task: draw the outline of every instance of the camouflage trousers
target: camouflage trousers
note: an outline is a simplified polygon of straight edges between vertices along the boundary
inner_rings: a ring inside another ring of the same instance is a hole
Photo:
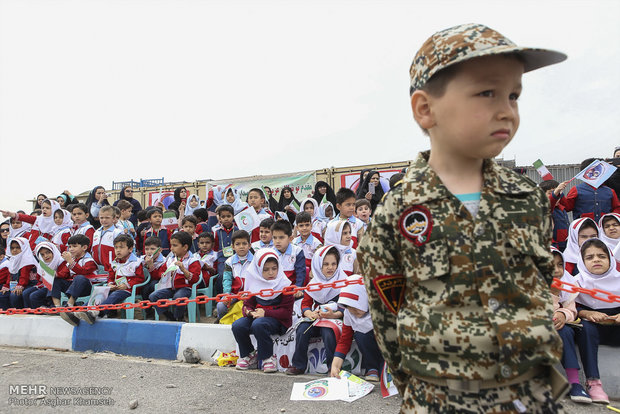
[[[519,384],[496,388],[481,390],[475,393],[450,390],[447,386],[434,385],[412,377],[405,391],[401,408],[401,413],[429,414],[434,413],[481,413],[526,413],[530,414],[537,413],[564,413],[562,406],[553,400],[551,387],[547,377],[537,377]]]

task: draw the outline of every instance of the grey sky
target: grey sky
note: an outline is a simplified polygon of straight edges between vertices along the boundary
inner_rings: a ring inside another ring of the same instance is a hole
[[[550,48],[569,54],[566,62],[526,74],[520,103],[521,128],[503,155],[523,165],[540,158],[547,164],[579,162],[590,156],[610,156],[615,145],[620,145],[620,111],[619,2],[615,1],[432,1],[183,1],[179,0],[67,1],[0,0],[0,150],[2,154],[0,208],[30,209],[25,200],[41,192],[54,197],[66,188],[76,194],[100,184],[110,189],[112,181],[163,177],[168,181],[247,176],[410,159],[430,145],[413,121],[409,108],[408,69],[415,51],[431,33],[460,23],[479,22],[492,27],[520,45]]]

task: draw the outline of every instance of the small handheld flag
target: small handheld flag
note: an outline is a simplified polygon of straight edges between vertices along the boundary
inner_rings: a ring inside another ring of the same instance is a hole
[[[240,230],[244,230],[250,233],[256,228],[260,226],[260,219],[257,214],[253,207],[247,207],[236,215],[235,215],[234,219],[237,225]]]
[[[551,180],[554,178],[547,168],[542,162],[539,158],[533,164],[537,171],[544,181]]]
[[[589,165],[584,169],[577,174],[573,179],[578,179],[596,188],[600,187],[617,169],[616,167],[603,161],[599,160],[595,160]]]
[[[39,264],[41,268],[43,271],[42,279],[41,280],[44,285],[47,289],[51,291],[55,276],[55,271],[50,268],[46,263],[41,260],[39,260]]]
[[[173,211],[168,210],[163,213],[163,217],[161,225],[168,230],[172,230],[178,228],[178,221],[175,212]]]
[[[293,200],[289,205],[294,213],[297,214],[299,213],[299,209],[300,207],[296,200]]]

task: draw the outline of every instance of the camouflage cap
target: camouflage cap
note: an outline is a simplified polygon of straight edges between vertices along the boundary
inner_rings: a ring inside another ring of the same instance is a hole
[[[544,49],[520,47],[498,32],[486,26],[479,24],[470,23],[452,27],[436,33],[426,40],[415,56],[410,69],[411,85],[410,94],[424,86],[429,79],[438,71],[454,64],[478,57],[510,53],[515,53],[523,57],[526,72],[563,61],[568,57],[560,52]]]

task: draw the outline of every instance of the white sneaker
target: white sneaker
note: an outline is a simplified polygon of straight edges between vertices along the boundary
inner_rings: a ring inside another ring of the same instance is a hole
[[[277,372],[277,368],[275,355],[270,357],[262,361],[262,366],[264,374],[265,373],[272,373]]]
[[[98,315],[99,312],[93,311],[88,311],[84,312],[76,312],[76,315],[78,318],[83,320],[89,324],[94,324]]]
[[[248,356],[244,357],[238,359],[236,365],[236,369],[242,370],[253,369],[257,368],[257,352],[253,350]]]

